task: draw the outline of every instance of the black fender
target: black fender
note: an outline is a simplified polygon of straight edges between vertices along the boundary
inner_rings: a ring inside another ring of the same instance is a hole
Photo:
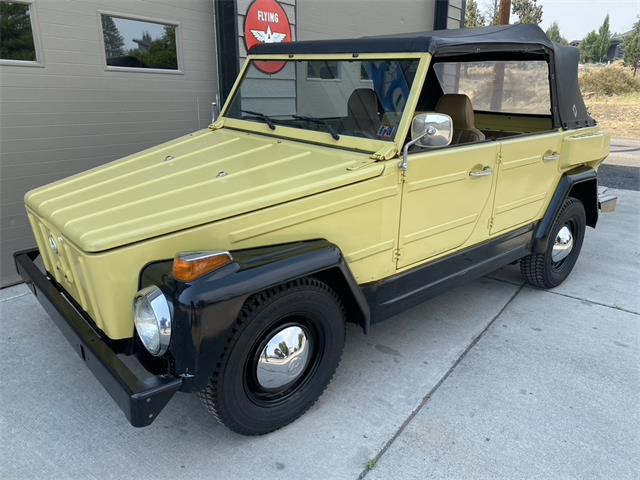
[[[313,240],[301,242],[232,251],[233,263],[190,283],[177,282],[171,275],[172,260],[158,262],[147,265],[141,273],[140,288],[153,284],[158,286],[168,298],[173,307],[172,334],[169,349],[165,356],[170,373],[184,377],[182,391],[196,391],[206,386],[213,369],[225,346],[225,342],[245,301],[254,294],[289,281],[308,276],[314,276],[330,284],[342,298],[347,310],[348,320],[359,323],[367,333],[370,322],[369,307],[339,248],[326,240]]]
[[[586,222],[588,226],[595,228],[598,218],[597,174],[594,169],[587,167],[580,167],[566,173],[561,179],[557,187],[553,197],[543,218],[538,224],[534,233],[532,247],[533,253],[544,253],[547,249],[552,226],[556,219],[564,202],[569,196],[577,198],[583,203],[586,214]]]

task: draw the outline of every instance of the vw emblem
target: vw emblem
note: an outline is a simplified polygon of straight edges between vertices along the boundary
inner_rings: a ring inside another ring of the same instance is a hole
[[[58,245],[53,236],[53,235],[50,234],[48,238],[49,243],[52,251],[53,251],[54,254],[59,255],[59,249]]]

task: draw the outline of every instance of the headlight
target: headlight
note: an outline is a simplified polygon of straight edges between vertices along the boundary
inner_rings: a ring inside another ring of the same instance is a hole
[[[147,350],[155,356],[159,356],[165,353],[169,345],[171,334],[171,313],[166,298],[159,288],[155,286],[149,286],[139,291],[136,295],[134,301],[134,321],[136,330],[140,339]]]

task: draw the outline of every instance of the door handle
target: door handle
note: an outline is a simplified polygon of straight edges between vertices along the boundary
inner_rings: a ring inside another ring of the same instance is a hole
[[[557,152],[551,152],[549,153],[545,153],[543,156],[543,161],[546,162],[558,161],[560,158],[560,154]]]
[[[486,166],[482,170],[478,170],[470,171],[468,175],[472,178],[477,178],[490,176],[494,173],[491,167]]]

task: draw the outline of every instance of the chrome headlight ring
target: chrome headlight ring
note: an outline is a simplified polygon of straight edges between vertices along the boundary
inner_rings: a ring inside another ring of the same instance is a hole
[[[165,296],[157,286],[153,285],[140,290],[136,295],[134,299],[134,324],[139,337],[146,349],[154,356],[162,356],[168,349],[171,337],[172,318],[169,304]]]

